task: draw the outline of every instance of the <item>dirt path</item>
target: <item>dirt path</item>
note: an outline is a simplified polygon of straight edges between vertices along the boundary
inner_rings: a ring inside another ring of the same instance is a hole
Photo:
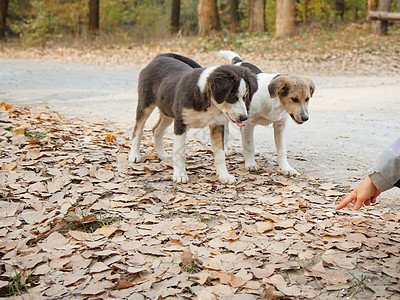
[[[397,138],[400,127],[399,116],[400,98],[398,94],[400,87],[400,79],[392,77],[331,77],[311,76],[316,84],[316,92],[310,104],[310,121],[300,126],[290,123],[287,138],[290,163],[306,176],[319,178],[347,185],[349,180],[359,180],[373,163],[382,147]],[[14,60],[4,61],[0,62],[0,93],[2,101],[24,105],[48,105],[51,109],[88,120],[109,121],[131,133],[137,98],[137,79],[140,67],[105,66],[71,63]],[[260,160],[276,166],[272,127],[256,127],[256,132],[258,139],[257,148]],[[207,130],[191,132],[191,137],[208,143]],[[238,130],[231,125],[232,143],[240,143]],[[147,125],[150,129],[158,115],[154,112]]]

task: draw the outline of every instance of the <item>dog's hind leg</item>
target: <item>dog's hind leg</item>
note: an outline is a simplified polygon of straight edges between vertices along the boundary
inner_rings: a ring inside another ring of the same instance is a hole
[[[287,176],[296,176],[298,173],[295,169],[290,166],[287,159],[287,154],[285,140],[284,141],[285,136],[286,118],[284,121],[278,122],[273,123],[275,144],[277,151],[277,156],[278,164],[280,169],[280,173]]]
[[[164,149],[163,140],[163,138],[165,131],[168,127],[173,121],[173,118],[170,118],[166,116],[160,112],[160,115],[158,121],[154,127],[153,128],[154,141],[154,145],[158,158],[162,160],[169,158]]]
[[[151,105],[143,109],[138,105],[136,115],[136,123],[132,134],[131,149],[129,155],[128,160],[132,162],[140,162],[140,144],[143,133],[143,129],[146,121],[149,117],[153,110],[154,110],[155,106],[154,104]]]
[[[254,126],[250,124],[246,124],[246,126],[240,128],[242,138],[243,150],[243,154],[245,162],[245,166],[246,170],[251,171],[255,171],[259,170],[259,166],[257,164],[255,160],[255,155],[254,157],[255,150],[253,134],[254,134]]]
[[[214,161],[218,178],[221,182],[228,183],[234,183],[235,181],[234,176],[230,175],[227,170],[225,158],[224,145],[223,147],[224,141],[224,126],[215,124],[209,126],[210,130],[211,142],[212,148],[214,155]]]

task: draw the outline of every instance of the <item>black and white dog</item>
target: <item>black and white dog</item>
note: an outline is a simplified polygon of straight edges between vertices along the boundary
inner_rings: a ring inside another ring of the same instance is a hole
[[[185,143],[186,133],[189,128],[202,128],[209,125],[216,170],[219,180],[226,183],[235,183],[235,178],[228,173],[225,162],[224,141],[224,126],[229,120],[240,125],[249,117],[247,111],[252,96],[257,89],[257,77],[246,68],[232,65],[225,65],[203,68],[191,59],[177,54],[168,53],[159,55],[144,68],[139,74],[138,91],[139,98],[136,113],[136,122],[133,132],[131,149],[128,160],[135,162],[140,162],[140,143],[145,122],[155,107],[159,107],[160,113],[159,120],[153,129],[155,149],[159,158],[163,160],[166,156],[163,144],[163,136],[167,127],[174,121],[173,162],[173,180],[182,183],[189,182],[185,166],[186,160]]]
[[[301,124],[309,119],[308,108],[309,99],[313,96],[315,85],[313,81],[307,77],[296,75],[270,74],[263,73],[259,68],[242,60],[239,55],[231,51],[219,51],[220,55],[229,59],[232,64],[248,68],[255,74],[257,74],[258,90],[253,96],[248,113],[248,119],[245,123],[246,126],[241,127],[241,131],[245,164],[246,170],[258,170],[259,168],[255,160],[254,155],[255,151],[253,133],[255,125],[266,125],[273,123],[275,144],[277,151],[277,158],[281,174],[287,175],[296,175],[298,172],[288,164],[285,140],[285,128],[289,115],[296,124]]]

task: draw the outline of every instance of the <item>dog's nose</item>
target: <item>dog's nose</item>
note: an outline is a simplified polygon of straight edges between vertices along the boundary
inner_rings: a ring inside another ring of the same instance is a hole
[[[301,118],[303,122],[305,122],[310,118],[306,115],[302,115]]]
[[[242,122],[247,120],[248,118],[248,116],[246,115],[240,115],[240,121]]]

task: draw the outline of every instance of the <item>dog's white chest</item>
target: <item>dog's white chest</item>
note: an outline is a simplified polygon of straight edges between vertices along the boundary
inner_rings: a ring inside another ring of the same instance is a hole
[[[213,105],[206,111],[198,111],[191,109],[184,108],[182,111],[182,118],[186,125],[190,128],[202,128],[211,124],[222,124],[226,123],[227,118],[218,108]]]

